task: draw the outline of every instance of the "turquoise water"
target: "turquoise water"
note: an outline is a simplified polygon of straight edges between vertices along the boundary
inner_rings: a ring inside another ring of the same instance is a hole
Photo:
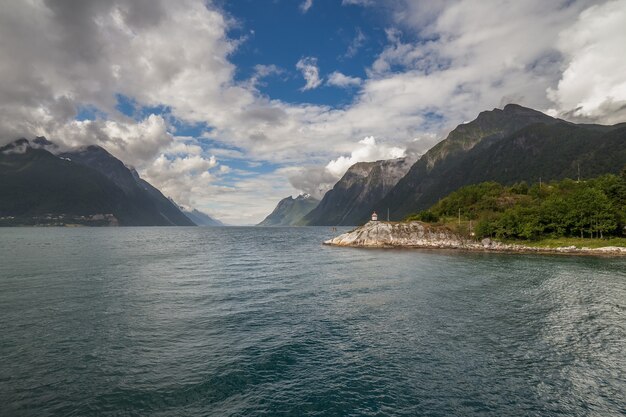
[[[17,228],[0,230],[0,416],[177,415],[242,416],[535,415],[622,415],[626,413],[626,259],[554,256],[478,254],[439,251],[367,250],[323,247],[320,242],[334,234],[327,228],[168,228],[56,229]]]

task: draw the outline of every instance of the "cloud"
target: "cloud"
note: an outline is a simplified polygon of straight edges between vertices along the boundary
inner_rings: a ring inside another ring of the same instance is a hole
[[[6,137],[27,134],[35,130],[53,130],[73,120],[79,107],[93,107],[118,123],[132,123],[116,110],[117,93],[133,98],[140,106],[168,106],[174,115],[191,121],[218,122],[226,112],[218,109],[253,100],[250,93],[238,95],[241,90],[232,84],[234,66],[225,59],[237,46],[236,42],[226,38],[227,22],[219,12],[208,8],[201,1],[185,0],[175,3],[155,1],[130,1],[102,2],[91,0],[75,3],[50,0],[8,4],[0,16],[0,52],[3,64],[0,68],[0,132]]]
[[[376,139],[371,136],[363,139],[358,142],[358,147],[351,152],[350,156],[342,156],[329,162],[326,166],[326,170],[337,178],[340,178],[347,170],[351,166],[358,162],[374,161],[379,160],[400,158],[405,156],[405,149],[383,144],[377,144]]]
[[[308,165],[306,166],[291,167],[281,168],[278,172],[286,177],[293,188],[300,192],[309,194],[317,199],[321,199],[328,190],[332,188],[339,178],[323,166]]]
[[[359,50],[364,44],[367,38],[360,28],[356,28],[356,34],[354,38],[351,42],[345,54],[345,57],[349,58],[353,57],[357,54]]]
[[[74,120],[62,125],[55,126],[51,129],[38,131],[40,135],[44,135],[64,147],[74,147],[89,144],[98,144],[126,163],[140,168],[148,164],[159,154],[160,150],[174,144],[174,137],[167,129],[167,124],[162,116],[153,114],[140,121],[88,120],[80,121]],[[191,148],[185,151],[190,152]]]
[[[312,6],[313,4],[313,0],[305,0],[301,3],[300,7],[300,11],[301,9],[302,13],[306,13]]]
[[[208,171],[218,165],[216,158],[212,156],[208,158],[198,155],[179,157],[172,157],[165,154],[160,154],[149,167],[143,171],[142,175],[149,182],[153,184],[159,184],[159,189],[167,196],[172,198],[178,203],[188,207],[194,207],[198,201],[197,196],[201,194],[203,188],[212,188],[215,177]]]
[[[362,81],[360,78],[356,77],[347,76],[337,71],[335,71],[328,76],[327,83],[328,85],[335,86],[343,88],[354,87],[361,85]]]
[[[617,52],[624,49],[626,38],[626,1],[618,0],[599,5],[595,5],[584,11],[573,25],[560,33],[557,47],[566,58],[566,66],[556,88],[548,88],[548,95],[558,106],[562,114],[566,113],[570,116],[592,121],[598,119],[612,123],[626,121],[626,54]]]
[[[302,87],[302,91],[304,91],[317,88],[321,85],[322,81],[319,76],[319,69],[317,65],[317,58],[313,57],[306,57],[299,60],[296,65],[296,68],[302,72],[302,74],[306,81],[305,87]]]
[[[262,79],[275,75],[279,75],[284,73],[283,69],[273,64],[268,65],[258,64],[254,66],[254,73],[249,80],[247,84],[251,89],[256,89],[260,85],[265,85]]]
[[[374,4],[374,1],[372,0],[342,0],[342,5],[355,5],[366,6],[370,6]]]

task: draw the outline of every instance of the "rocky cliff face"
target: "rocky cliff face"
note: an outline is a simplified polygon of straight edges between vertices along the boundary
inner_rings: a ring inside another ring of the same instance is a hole
[[[292,196],[286,197],[279,202],[276,207],[258,226],[293,226],[302,225],[302,221],[303,217],[316,207],[320,201],[307,194],[302,194],[294,199]]]
[[[367,220],[371,214],[375,204],[385,196],[409,170],[414,160],[407,158],[392,159],[373,162],[361,162],[351,166],[344,175],[331,190],[327,192],[319,205],[304,218],[307,225],[354,225],[361,224]]]

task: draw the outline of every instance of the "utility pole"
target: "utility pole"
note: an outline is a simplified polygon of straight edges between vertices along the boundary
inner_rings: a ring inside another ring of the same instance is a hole
[[[577,168],[578,172],[577,182],[580,182],[580,163],[577,164],[578,170]]]
[[[461,211],[459,207],[458,212],[458,224],[460,227],[461,221]]]
[[[387,208],[387,222],[391,221],[390,220],[389,212],[389,208]]]

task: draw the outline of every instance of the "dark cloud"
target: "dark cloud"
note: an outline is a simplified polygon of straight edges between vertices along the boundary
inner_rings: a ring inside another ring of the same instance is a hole
[[[287,118],[287,114],[283,109],[276,107],[254,107],[245,111],[242,116],[245,119],[251,119],[260,122],[276,124],[281,124]]]

